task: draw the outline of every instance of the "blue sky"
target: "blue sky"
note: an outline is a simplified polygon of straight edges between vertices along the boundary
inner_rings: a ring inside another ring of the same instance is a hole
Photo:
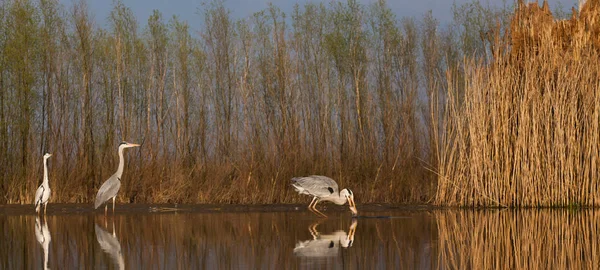
[[[199,29],[203,23],[203,19],[198,13],[201,8],[201,4],[211,0],[122,0],[125,5],[131,8],[139,23],[142,26],[146,24],[148,18],[154,9],[161,11],[165,19],[169,19],[174,15],[178,15],[182,19],[187,21],[192,28]],[[443,24],[449,22],[452,18],[451,9],[453,2],[460,4],[473,1],[470,0],[388,0],[388,5],[398,17],[412,16],[419,17],[429,10],[432,10],[433,16]],[[225,4],[232,13],[233,18],[243,18],[248,16],[267,7],[270,1],[283,10],[286,14],[290,14],[293,9],[293,6],[297,3],[301,5],[308,2],[321,2],[330,3],[332,0],[226,0]],[[112,7],[113,0],[100,0],[98,1],[88,1],[88,5],[97,23],[102,27],[106,26],[106,20]],[[577,5],[577,0],[548,0],[553,11],[560,1],[565,10],[570,10],[571,7]],[[503,0],[479,0],[485,5],[489,4],[501,5]],[[59,0],[66,6],[71,6],[74,0]],[[358,0],[364,4],[371,4],[378,0]],[[514,0],[506,0],[509,4]]]

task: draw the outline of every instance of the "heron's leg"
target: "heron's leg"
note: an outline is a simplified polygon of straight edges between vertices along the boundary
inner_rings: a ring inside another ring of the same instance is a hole
[[[310,210],[317,215],[323,217],[328,217],[322,213],[318,210],[317,211],[316,205],[319,201],[320,200],[316,197],[315,197],[309,206],[309,210]]]
[[[318,233],[317,227],[320,223],[320,221],[317,221],[309,226],[309,231],[311,234],[314,240],[318,240],[317,239],[319,235],[319,231]]]
[[[310,204],[308,205],[308,209],[312,212],[314,212],[312,208],[313,202],[314,204],[317,199],[317,197],[314,197]]]
[[[357,220],[355,219],[353,219],[351,224],[350,227],[348,235],[349,239],[353,239],[354,237],[355,232],[356,230],[357,224]]]
[[[109,204],[105,203],[105,217],[107,214],[107,205]]]
[[[46,215],[47,201],[44,205],[44,217]]]
[[[112,208],[113,212],[113,216],[114,214],[115,208],[115,204],[116,196],[115,196],[111,199],[113,199],[113,210]]]
[[[314,203],[313,208],[313,209],[315,212],[316,213],[325,218],[327,218],[327,215],[326,215],[321,212],[316,208],[316,204],[320,201],[318,200]]]

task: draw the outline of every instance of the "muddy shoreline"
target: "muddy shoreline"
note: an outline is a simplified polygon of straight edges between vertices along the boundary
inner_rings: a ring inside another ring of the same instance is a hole
[[[155,213],[183,212],[190,213],[251,212],[295,212],[308,211],[305,204],[275,204],[253,205],[217,204],[117,204],[115,211],[116,214]],[[73,214],[96,213],[103,213],[103,207],[94,209],[92,204],[54,204],[50,203],[47,209],[47,215]],[[405,205],[383,204],[367,204],[363,205],[357,205],[359,211],[372,212],[399,211],[427,211],[441,208],[428,205]],[[13,204],[11,205],[0,205],[0,215],[22,215],[35,214],[33,205],[28,204],[24,205]],[[348,210],[348,206],[328,205],[322,205],[320,209],[333,212],[344,211]],[[110,205],[108,211],[112,210]]]

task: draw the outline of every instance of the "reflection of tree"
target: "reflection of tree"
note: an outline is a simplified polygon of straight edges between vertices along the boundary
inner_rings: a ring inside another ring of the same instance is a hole
[[[333,257],[338,255],[340,248],[340,246],[346,248],[351,247],[353,242],[357,224],[357,220],[353,219],[347,234],[344,230],[339,230],[331,234],[320,234],[317,230],[318,222],[309,226],[309,231],[313,238],[312,240],[302,241],[298,242],[294,250],[294,255],[301,257]]]
[[[35,227],[35,232],[36,238],[39,243],[42,247],[44,252],[44,258],[43,265],[44,269],[48,269],[48,254],[49,244],[51,241],[51,236],[47,226],[47,224],[45,220],[44,219],[42,223],[40,223],[40,218],[36,216]]]
[[[113,222],[113,232],[112,234],[106,231],[96,224],[95,225],[95,230],[96,238],[99,244],[103,251],[107,253],[118,266],[119,269],[124,269],[124,261],[123,257],[120,243],[116,236],[114,229],[114,220]]]

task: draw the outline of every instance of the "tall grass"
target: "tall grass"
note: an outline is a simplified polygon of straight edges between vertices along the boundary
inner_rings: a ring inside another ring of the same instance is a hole
[[[571,20],[557,21],[553,19],[546,2],[543,7],[533,4],[526,5],[520,2],[511,22],[509,31],[502,37],[497,33],[494,43],[494,59],[490,65],[474,60],[466,60],[465,66],[464,89],[459,92],[457,80],[449,80],[447,111],[441,146],[438,188],[435,198],[436,204],[479,206],[553,206],[598,205],[600,197],[598,172],[600,151],[600,68],[599,59],[600,47],[598,41],[600,1],[587,1],[580,14],[575,13]]]

